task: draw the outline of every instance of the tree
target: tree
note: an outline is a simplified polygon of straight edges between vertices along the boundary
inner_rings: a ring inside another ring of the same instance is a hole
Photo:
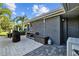
[[[7,8],[0,8],[0,15],[5,15],[3,16],[9,15],[7,16],[11,17],[12,12],[10,12],[12,11]]]
[[[7,9],[9,8],[5,8],[1,7],[3,6],[3,3],[0,3],[0,16],[5,15],[3,16],[8,15],[10,18],[12,13],[11,10]]]
[[[2,7],[3,3],[0,3],[0,7]]]
[[[6,30],[10,30],[10,28],[12,25],[10,23],[10,18],[12,13],[11,10],[7,9],[9,8],[5,8],[1,7],[3,6],[3,3],[0,3],[0,25],[1,29],[0,27],[1,31],[3,30],[6,31]]]
[[[2,32],[3,31],[0,25],[0,32]]]
[[[19,31],[20,31],[22,26],[20,25],[22,24],[19,24],[15,25],[15,28]]]
[[[26,17],[28,16],[18,16],[15,18],[13,18],[17,21],[15,22],[21,21],[22,23],[22,30],[24,30],[24,21],[29,19]]]
[[[5,31],[9,31],[10,33],[10,31],[13,27],[13,26],[12,22],[8,19],[5,19],[1,20],[1,24],[0,22],[1,28]]]
[[[7,8],[2,8],[3,4],[1,2],[0,4],[0,20],[2,20],[4,18],[8,18],[9,17],[10,18],[12,13],[11,10],[10,10]]]

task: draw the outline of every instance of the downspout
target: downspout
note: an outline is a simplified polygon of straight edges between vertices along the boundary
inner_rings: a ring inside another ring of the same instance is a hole
[[[68,18],[66,18],[66,25],[67,23],[66,27],[67,37],[68,39]],[[67,11],[66,12],[69,10],[67,3],[66,4]]]

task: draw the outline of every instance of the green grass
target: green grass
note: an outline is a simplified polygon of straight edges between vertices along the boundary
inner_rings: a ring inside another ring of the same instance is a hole
[[[8,32],[0,32],[0,36],[6,36]]]

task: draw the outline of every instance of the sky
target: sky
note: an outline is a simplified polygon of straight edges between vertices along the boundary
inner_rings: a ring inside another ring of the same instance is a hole
[[[52,10],[56,10],[57,9],[62,8],[62,5],[58,3],[6,3],[4,6],[4,7],[9,8],[12,12],[12,18],[16,17],[17,16],[21,16],[25,15],[30,19],[40,15],[44,13],[46,13]]]

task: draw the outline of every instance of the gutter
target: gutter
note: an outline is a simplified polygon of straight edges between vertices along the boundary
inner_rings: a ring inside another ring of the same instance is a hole
[[[43,15],[41,15],[38,17],[32,18],[32,20],[35,19],[35,20],[38,19],[43,18],[47,17],[46,18],[51,16],[49,15],[54,15],[65,11],[64,10],[63,8],[60,9],[52,12],[51,10],[50,12]]]
[[[57,16],[65,13],[65,12],[64,8],[61,8],[61,9],[54,11],[50,11],[50,12],[43,15],[41,15],[37,17],[33,18],[30,20],[25,21],[25,23],[27,23],[31,22],[36,21],[42,18],[43,20],[43,18],[46,19],[48,18]]]

